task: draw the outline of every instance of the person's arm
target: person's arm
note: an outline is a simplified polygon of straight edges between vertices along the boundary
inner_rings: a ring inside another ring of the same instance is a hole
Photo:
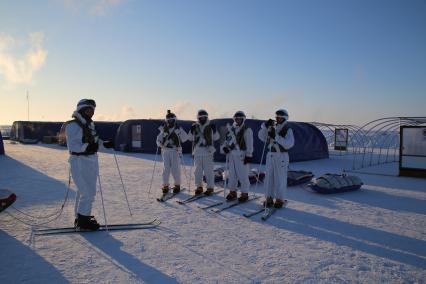
[[[68,124],[67,123],[66,130],[67,146],[69,151],[72,152],[81,153],[85,151],[89,144],[88,143],[84,143],[82,142],[83,132],[82,128],[76,123],[72,122]]]
[[[293,132],[291,128],[289,128],[285,137],[281,137],[283,136],[277,134],[275,140],[276,142],[287,150],[288,150],[293,147],[295,142],[294,140],[294,136]]]
[[[262,123],[261,128],[258,133],[258,137],[262,142],[266,142],[268,135],[268,130],[266,126],[265,127],[265,123]]]
[[[182,143],[186,142],[188,139],[188,135],[185,130],[181,127],[179,127],[178,135],[181,142]]]
[[[157,136],[156,142],[157,146],[158,147],[162,147],[163,145],[163,139],[164,135],[163,128],[161,127],[159,128],[160,132]]]
[[[212,126],[212,140],[215,141],[219,140],[220,139],[220,135],[216,127],[216,126],[215,124],[213,128]]]
[[[246,156],[248,157],[252,157],[253,155],[253,132],[251,128],[249,128],[245,131],[244,136],[244,137],[246,144]]]

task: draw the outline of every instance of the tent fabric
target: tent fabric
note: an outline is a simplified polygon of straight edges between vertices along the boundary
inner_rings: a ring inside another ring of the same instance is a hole
[[[159,132],[158,128],[164,124],[164,120],[158,119],[131,119],[133,120],[128,120],[122,123],[118,129],[115,141],[115,150],[127,152],[132,152],[155,153],[157,152],[156,138]],[[188,133],[194,121],[178,120],[177,124],[182,127]],[[192,144],[188,141],[182,144],[183,149],[183,153],[191,153]]]
[[[28,121],[14,121],[11,130],[10,139],[16,141],[24,143],[37,143],[38,141],[42,141],[44,136],[57,136],[60,131],[61,127],[63,123],[61,122],[50,122]]]
[[[95,121],[94,123],[98,134],[100,139],[104,141],[114,141],[119,127],[121,124],[121,122],[113,122],[99,121]],[[66,146],[66,137],[65,128],[66,124],[64,122],[61,127],[60,132],[58,138],[58,144],[62,146]]]
[[[0,133],[0,155],[4,155],[5,153],[4,149],[4,145],[1,130]]]
[[[288,122],[293,131],[295,138],[295,144],[293,148],[291,148],[289,152],[290,162],[294,162],[311,160],[328,158],[329,156],[327,143],[325,138],[321,131],[312,124],[300,122]],[[246,119],[245,124],[249,126],[253,131],[253,140],[254,146],[253,163],[260,163],[264,147],[264,143],[258,138],[258,133],[264,120]],[[226,160],[225,155],[221,154],[219,150],[220,144],[224,141],[227,129],[225,125],[234,123],[232,119],[213,119],[211,123],[215,124],[220,134],[220,140],[215,142],[216,151],[214,157],[216,161],[224,162]],[[262,163],[265,163],[266,158],[266,154],[265,152]]]

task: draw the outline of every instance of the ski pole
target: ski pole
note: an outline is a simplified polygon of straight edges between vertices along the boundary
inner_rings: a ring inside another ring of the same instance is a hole
[[[223,186],[224,192],[224,197],[226,200],[226,189],[228,184],[229,172],[229,154],[230,153],[226,154],[226,159],[225,170],[223,174],[224,182],[224,188]],[[228,173],[228,177],[226,176]]]
[[[188,179],[186,167],[184,163],[183,156],[183,148],[181,143],[181,139],[179,136],[178,141],[179,143],[178,154],[181,161],[181,165],[183,168],[186,181],[188,182]],[[190,192],[190,189],[187,190]]]
[[[106,212],[104,204],[103,193],[101,183],[100,175],[98,173],[99,187],[101,196],[101,200],[103,211],[104,218],[106,231],[108,231],[108,227],[106,215]]]
[[[150,194],[152,186],[155,170],[157,161],[157,157],[159,149],[159,148],[157,145],[154,161],[154,165],[151,179],[149,187],[148,196],[150,196]]]
[[[193,153],[194,155],[194,141],[192,141],[191,153],[192,161],[189,172],[189,176],[188,187],[189,194],[191,191],[191,186],[192,182],[191,184],[192,178],[192,171],[194,166],[194,162],[195,164]]]
[[[264,156],[266,148],[267,142],[267,138],[264,143],[264,144],[261,157],[260,163],[259,165],[257,174],[256,178],[255,193],[257,190],[260,177],[261,169]],[[265,199],[266,197],[266,190],[265,192]]]
[[[118,171],[122,186],[122,190],[123,190],[126,201],[129,211],[131,218],[132,216],[132,214],[128,199],[124,183],[122,177],[120,169],[118,163],[117,158],[115,153],[113,153],[114,158],[115,160],[116,166]]]

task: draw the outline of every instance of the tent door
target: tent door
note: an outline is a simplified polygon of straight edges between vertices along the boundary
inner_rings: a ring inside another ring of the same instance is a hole
[[[141,130],[142,126],[140,125],[132,125],[132,148],[141,148],[142,146],[142,139]]]

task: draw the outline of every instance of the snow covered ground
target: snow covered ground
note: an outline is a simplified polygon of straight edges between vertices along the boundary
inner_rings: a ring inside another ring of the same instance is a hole
[[[289,207],[279,211],[266,222],[261,221],[259,216],[249,219],[242,217],[243,213],[252,211],[260,206],[260,200],[243,205],[218,214],[203,211],[196,206],[218,200],[221,196],[203,199],[185,206],[172,201],[162,204],[154,200],[159,195],[161,166],[157,167],[152,193],[147,194],[155,155],[116,153],[134,216],[129,216],[112,152],[104,152],[100,154],[101,176],[108,223],[136,222],[158,218],[163,222],[158,229],[151,230],[104,232],[47,236],[32,236],[31,228],[14,219],[11,215],[29,221],[28,217],[12,208],[0,214],[0,283],[60,283],[64,282],[81,283],[358,283],[426,283],[426,180],[422,179],[364,174],[358,174],[365,184],[360,191],[328,196],[313,193],[301,187],[289,187]],[[0,188],[11,188],[19,197],[14,205],[26,214],[44,216],[55,214],[63,202],[68,180],[67,150],[58,146],[9,144],[6,140],[5,145],[7,156],[0,156]],[[318,175],[328,172],[337,172],[350,167],[352,161],[349,155],[329,159],[290,164],[290,168],[310,170]],[[75,188],[72,184],[72,192],[61,216],[46,226],[50,227],[72,225]],[[361,171],[395,174],[397,163],[392,163]],[[100,197],[98,192],[93,212],[99,221],[103,222]],[[262,185],[258,185],[257,194],[263,193]],[[186,163],[190,165],[190,157],[186,157]],[[182,193],[180,199],[189,196]]]

